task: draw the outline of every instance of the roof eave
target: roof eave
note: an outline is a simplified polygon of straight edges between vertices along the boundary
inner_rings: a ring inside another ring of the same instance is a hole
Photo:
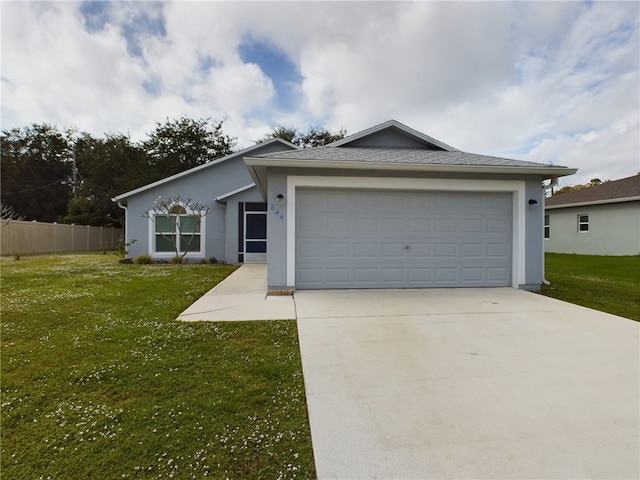
[[[608,199],[590,201],[569,203],[564,204],[550,205],[546,205],[545,208],[550,210],[563,208],[582,207],[594,205],[600,205],[618,203],[623,203],[636,201],[640,201],[640,196],[635,196],[633,197],[628,197]]]
[[[388,163],[372,162],[334,161],[319,160],[305,161],[288,159],[245,157],[245,162],[248,166],[275,167],[326,169],[340,169],[371,170],[390,171],[394,170],[409,171],[476,173],[528,174],[542,175],[548,178],[556,178],[575,174],[577,169],[562,167],[540,166],[541,167],[519,166],[477,165],[453,165],[431,164]]]

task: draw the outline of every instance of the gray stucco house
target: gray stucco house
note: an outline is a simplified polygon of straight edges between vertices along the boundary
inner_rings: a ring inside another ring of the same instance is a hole
[[[640,254],[640,174],[634,176],[604,183],[575,191],[553,196],[545,200],[545,248],[546,252],[620,256]]]
[[[229,263],[267,260],[269,291],[304,289],[461,287],[509,286],[536,291],[543,281],[543,181],[576,173],[574,169],[462,152],[396,121],[391,120],[323,147],[302,150],[280,140],[262,144],[119,196],[115,199],[127,208],[127,240],[139,239],[129,250],[131,257],[144,252],[158,258],[167,255],[156,248],[154,227],[141,217],[158,196],[180,193],[219,207],[215,215],[206,217],[202,229],[201,251],[188,253],[191,259],[215,257]],[[247,225],[253,212],[266,221],[266,228]],[[252,240],[262,240],[266,253]]]
[[[113,199],[126,210],[125,229],[128,257],[133,258],[141,254],[149,254],[156,260],[168,260],[175,256],[173,245],[167,244],[162,235],[163,221],[152,222],[144,216],[151,211],[158,196],[167,199],[179,195],[211,208],[212,212],[202,218],[196,237],[185,257],[186,261],[198,261],[205,259],[229,263],[238,263],[255,261],[266,262],[266,203],[255,185],[243,161],[243,156],[249,154],[264,154],[295,149],[295,145],[280,139],[275,139],[251,147],[117,196]],[[189,219],[189,206],[183,204],[185,221]],[[184,228],[190,228],[190,222],[184,221]]]

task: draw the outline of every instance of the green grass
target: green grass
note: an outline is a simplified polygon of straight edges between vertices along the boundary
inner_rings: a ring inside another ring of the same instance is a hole
[[[640,321],[640,256],[625,256],[621,257],[560,254],[546,253],[545,271],[551,286],[543,286],[541,293],[547,296],[639,321]]]
[[[218,478],[310,478],[315,476],[295,321],[180,323],[174,317],[233,270],[229,265],[120,265],[114,255],[87,254],[25,257],[18,261],[8,257],[1,258],[1,402],[1,477],[15,479]]]

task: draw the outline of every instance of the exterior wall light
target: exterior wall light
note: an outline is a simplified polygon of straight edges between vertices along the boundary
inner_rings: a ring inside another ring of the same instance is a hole
[[[532,207],[537,207],[538,205],[538,201],[535,199],[529,199],[528,204]]]
[[[280,206],[284,204],[285,199],[283,194],[278,194],[276,197],[276,204]]]

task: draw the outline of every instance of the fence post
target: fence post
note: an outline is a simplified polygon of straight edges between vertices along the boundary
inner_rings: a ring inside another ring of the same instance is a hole
[[[34,226],[33,230],[33,234],[30,236],[31,240],[31,249],[30,253],[36,253],[37,249],[36,247],[37,243],[38,229],[37,221],[33,220],[32,222]]]

